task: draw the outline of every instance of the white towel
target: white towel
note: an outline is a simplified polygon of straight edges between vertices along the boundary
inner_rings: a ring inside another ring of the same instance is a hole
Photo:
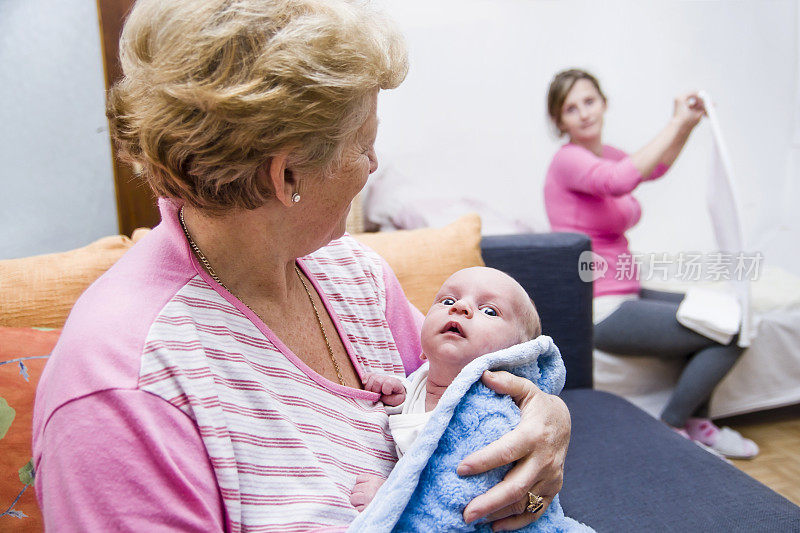
[[[728,344],[740,329],[741,317],[741,307],[735,294],[699,287],[692,287],[687,292],[677,311],[677,319],[679,323],[696,332],[724,345]]]
[[[708,182],[707,201],[715,236],[719,250],[730,254],[745,253],[739,203],[737,198],[731,162],[711,98],[706,92],[700,91],[699,95],[705,106],[714,142],[714,154]],[[740,324],[738,346],[748,347],[754,333],[751,326],[750,307],[750,279],[732,279],[731,283],[739,305]],[[701,317],[709,315],[704,312]],[[697,332],[706,335],[701,330]]]

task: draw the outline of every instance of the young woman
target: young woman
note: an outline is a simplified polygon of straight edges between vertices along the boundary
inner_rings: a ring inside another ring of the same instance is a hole
[[[553,124],[570,139],[554,156],[546,177],[544,202],[553,231],[585,232],[591,238],[593,251],[601,256],[608,265],[605,275],[594,281],[595,345],[598,349],[620,355],[645,355],[688,360],[673,393],[660,418],[681,433],[730,457],[754,457],[758,452],[757,445],[729,428],[720,429],[705,417],[706,404],[714,388],[732,367],[742,351],[734,342],[724,346],[680,325],[675,316],[683,295],[641,289],[634,264],[622,263],[631,257],[625,232],[637,223],[642,209],[632,193],[641,183],[661,177],[675,160],[705,112],[702,102],[693,92],[675,98],[673,116],[665,127],[646,145],[631,155],[602,142],[602,130],[607,101],[596,78],[583,70],[569,69],[557,74],[551,82],[548,95],[548,111]]]

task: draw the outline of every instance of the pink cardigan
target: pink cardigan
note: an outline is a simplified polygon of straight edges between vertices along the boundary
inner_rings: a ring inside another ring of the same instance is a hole
[[[593,251],[603,257],[608,265],[606,273],[594,281],[594,296],[637,293],[640,287],[636,272],[629,269],[626,262],[631,255],[624,232],[635,225],[641,217],[641,206],[631,193],[644,180],[625,152],[604,144],[602,158],[580,146],[568,142],[555,154],[547,173],[544,191],[545,207],[553,231],[574,232],[584,233],[590,237]],[[646,180],[652,180],[662,176],[669,167],[660,163]]]

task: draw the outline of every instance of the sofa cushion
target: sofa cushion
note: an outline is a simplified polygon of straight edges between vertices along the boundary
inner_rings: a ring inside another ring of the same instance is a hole
[[[369,233],[356,234],[352,236],[373,249],[385,259],[394,271],[407,297],[421,312],[426,313],[440,287],[451,274],[463,268],[485,265],[481,256],[481,218],[475,213],[464,216],[443,228],[429,228],[391,232]]]
[[[83,291],[112,265],[140,238],[149,230],[137,230],[131,238],[120,236],[104,237],[84,247],[64,252],[0,261],[0,300],[3,304],[0,314],[0,326],[15,327],[44,327],[61,328],[74,303]]]
[[[566,462],[565,479],[560,499],[566,514],[600,531],[628,532],[657,531],[800,531],[800,508],[724,461],[705,451],[625,400],[608,393],[586,389],[571,389],[561,393],[572,414],[572,434]]]
[[[33,407],[36,387],[46,362],[46,357],[51,352],[60,334],[60,330],[49,330],[45,331],[29,328],[14,328],[0,327],[0,396],[16,413],[0,445],[0,510],[5,511],[25,487],[25,491],[12,510],[24,513],[28,517],[18,518],[11,516],[0,517],[0,530],[5,526],[14,531],[43,531],[43,524],[33,488],[27,487],[20,481],[19,470],[32,458],[31,443]],[[14,360],[21,359],[28,377],[27,382],[23,375],[19,361]]]

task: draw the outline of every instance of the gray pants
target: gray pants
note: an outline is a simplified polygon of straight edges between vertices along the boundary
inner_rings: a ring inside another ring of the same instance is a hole
[[[705,416],[708,402],[713,390],[733,366],[743,350],[736,345],[736,338],[726,347],[679,324],[676,318],[677,307],[685,295],[642,289],[639,300],[626,301],[608,317],[594,327],[594,345],[600,350],[618,355],[637,355],[687,360],[670,400],[661,415],[663,421],[675,427],[683,427],[690,416]]]

